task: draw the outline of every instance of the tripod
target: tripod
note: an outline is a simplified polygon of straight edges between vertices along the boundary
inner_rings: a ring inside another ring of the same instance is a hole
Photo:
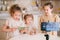
[[[43,35],[46,37],[46,40],[49,40],[49,35],[47,34]]]

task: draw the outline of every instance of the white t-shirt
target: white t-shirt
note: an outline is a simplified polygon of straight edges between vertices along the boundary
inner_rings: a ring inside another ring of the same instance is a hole
[[[10,19],[7,19],[9,28],[14,28],[17,27],[15,28],[22,27],[23,27],[23,22],[21,21],[17,21],[12,18],[8,18]],[[17,28],[16,31],[12,32],[8,32],[8,36],[11,37],[20,35],[19,30]]]
[[[25,27],[28,27],[28,30],[32,30],[33,28],[37,29],[37,28],[33,22],[31,23],[33,24],[27,25],[25,23]]]

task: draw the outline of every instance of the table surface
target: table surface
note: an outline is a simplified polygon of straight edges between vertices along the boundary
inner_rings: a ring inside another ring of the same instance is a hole
[[[45,36],[42,34],[38,34],[34,35],[22,34],[24,35],[17,36],[10,39],[8,40],[46,40]],[[60,40],[60,38],[56,36],[49,35],[49,40]]]

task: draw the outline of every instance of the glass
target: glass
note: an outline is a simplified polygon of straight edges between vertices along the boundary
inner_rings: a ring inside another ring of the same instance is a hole
[[[18,30],[24,30],[26,28],[24,27],[18,27]]]

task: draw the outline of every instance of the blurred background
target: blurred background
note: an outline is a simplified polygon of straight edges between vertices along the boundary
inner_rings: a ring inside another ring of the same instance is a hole
[[[33,14],[35,19],[34,20],[34,21],[37,27],[38,25],[38,21],[37,21],[40,15],[41,16],[43,14],[42,9],[43,4],[47,2],[52,2],[53,6],[54,4],[54,10],[52,11],[60,17],[60,0],[0,0],[0,30],[1,30],[7,18],[11,17],[10,16],[9,12],[8,12],[11,5],[15,4],[19,4],[20,8],[21,7],[23,14],[23,15],[28,13],[29,14]],[[0,32],[0,40],[5,40],[6,38],[6,33],[1,31]],[[57,35],[60,37],[60,32],[59,30]]]

